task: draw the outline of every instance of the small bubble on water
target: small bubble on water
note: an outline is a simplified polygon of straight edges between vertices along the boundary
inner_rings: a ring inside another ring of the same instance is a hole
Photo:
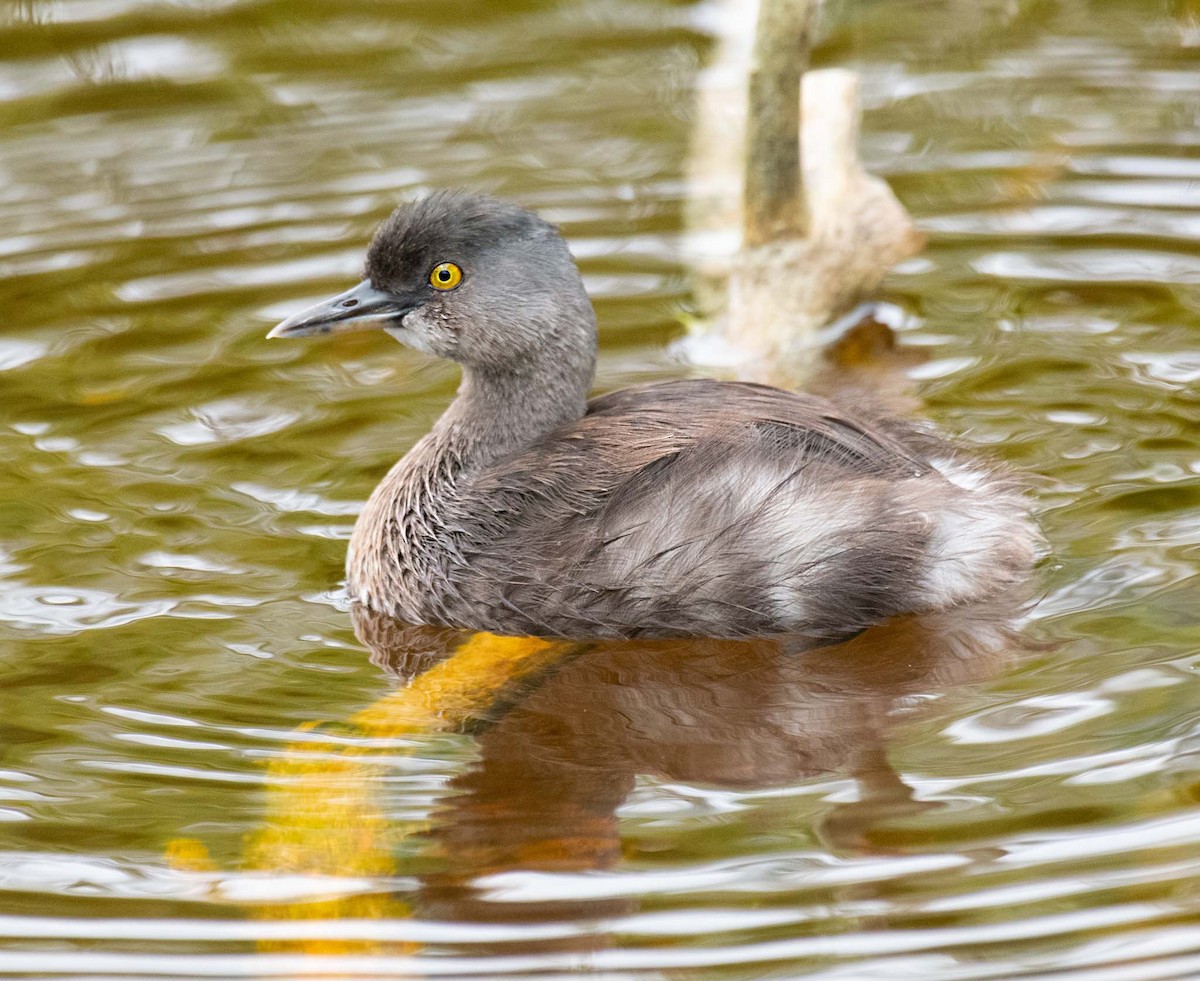
[[[77,605],[81,605],[84,601],[82,597],[73,594],[61,593],[47,593],[39,597],[40,601],[47,605],[60,606]]]

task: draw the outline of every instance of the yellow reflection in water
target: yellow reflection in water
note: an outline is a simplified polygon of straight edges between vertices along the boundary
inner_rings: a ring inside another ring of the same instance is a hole
[[[1011,625],[1019,600],[1006,599],[937,616],[901,618],[836,645],[817,648],[791,637],[738,642],[695,640],[582,644],[476,634],[456,646],[446,640],[464,635],[408,628],[369,614],[356,614],[356,629],[375,661],[407,682],[339,726],[316,723],[303,726],[287,752],[269,766],[265,824],[246,844],[243,869],[276,875],[378,880],[418,871],[421,916],[457,922],[561,920],[569,911],[590,918],[618,915],[631,908],[630,898],[490,903],[476,885],[482,876],[503,871],[582,872],[610,868],[623,858],[617,813],[642,773],[673,781],[741,788],[789,785],[818,774],[841,773],[858,779],[860,799],[837,805],[817,830],[831,850],[856,854],[881,851],[872,834],[881,823],[934,805],[917,801],[887,760],[888,715],[899,698],[987,677],[1013,654],[1017,637]],[[446,805],[427,821],[398,821],[379,798],[403,736],[462,730],[483,720],[477,731],[478,761],[454,778]],[[409,900],[377,891],[255,906],[250,915],[263,920],[401,919],[415,915]],[[352,939],[302,939],[262,941],[262,951],[316,954],[412,953],[415,945]],[[523,948],[592,950],[606,942],[602,935],[523,943]],[[207,857],[195,843],[175,842],[168,855],[177,866],[204,869]],[[430,639],[438,637],[448,657],[428,663]]]
[[[457,729],[487,710],[501,690],[561,657],[571,646],[533,638],[512,638],[480,633],[471,637],[447,658],[348,720],[344,734],[354,741],[300,739],[268,767],[265,826],[247,844],[243,868],[278,875],[380,878],[396,874],[396,853],[403,840],[426,829],[425,823],[395,824],[377,803],[382,768],[363,741]],[[259,907],[253,914],[262,919],[328,920],[401,918],[410,915],[410,905],[387,894],[372,892]],[[381,945],[370,941],[329,939],[261,940],[259,949],[314,954],[359,954],[377,952]],[[202,843],[180,839],[169,844],[166,857],[174,867],[198,871],[213,868]],[[305,735],[322,732],[322,723],[312,722],[297,730]],[[390,952],[408,952],[413,946],[388,944]]]

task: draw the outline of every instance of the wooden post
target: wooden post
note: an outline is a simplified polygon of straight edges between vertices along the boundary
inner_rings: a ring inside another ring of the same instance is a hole
[[[807,215],[801,159],[801,81],[808,64],[812,35],[821,0],[761,0],[750,70],[744,193],[744,244],[754,246],[782,237],[803,237],[807,231]]]
[[[794,364],[811,363],[818,350],[817,332],[877,289],[890,267],[919,250],[925,240],[885,182],[866,173],[858,159],[859,81],[855,74],[838,68],[808,73],[803,77],[801,143],[803,149],[802,186],[798,183],[792,194],[802,200],[807,189],[806,234],[798,235],[777,231],[764,241],[745,241],[731,271],[726,336],[740,349],[768,359],[783,354]],[[771,147],[751,145],[748,149],[749,172],[768,170],[756,158],[771,151]]]
[[[690,200],[688,212],[697,273],[697,294],[712,330],[683,344],[684,356],[708,365],[735,366],[738,374],[790,385],[802,384],[829,338],[822,330],[872,294],[893,265],[919,251],[925,239],[885,182],[865,172],[858,156],[860,109],[858,76],[843,69],[806,70],[822,0],[759,0],[757,21],[747,21],[755,5],[749,0],[714,0],[714,10],[723,26],[715,57],[698,82],[697,125],[689,168]]]

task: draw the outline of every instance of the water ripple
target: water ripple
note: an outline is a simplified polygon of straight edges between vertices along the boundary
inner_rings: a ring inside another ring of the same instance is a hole
[[[0,592],[0,618],[24,629],[34,629],[51,634],[64,634],[123,626],[147,618],[162,616],[173,610],[174,602],[162,600],[133,604],[101,590],[85,590],[74,587],[9,586]]]
[[[918,217],[931,243],[889,280],[881,317],[897,330],[904,383],[936,423],[1028,471],[1051,549],[1013,642],[992,662],[970,653],[989,627],[975,622],[953,658],[919,642],[860,672],[795,658],[751,670],[690,650],[686,658],[575,659],[511,692],[465,732],[371,731],[358,713],[393,701],[411,670],[438,664],[447,642],[406,636],[408,660],[367,659],[339,588],[348,529],[380,474],[429,427],[457,384],[455,372],[365,333],[307,346],[265,344],[268,324],[354,280],[371,230],[397,200],[440,185],[489,189],[534,206],[562,226],[599,308],[603,388],[681,374],[666,347],[679,337],[689,252],[734,241],[730,229],[692,238],[684,220],[692,84],[717,35],[745,27],[745,12],[715,2],[463,3],[453,15],[426,4],[298,4],[285,0],[60,0],[17,4],[0,16],[0,231],[6,325],[0,357],[8,422],[0,558],[5,713],[0,718],[0,975],[52,977],[596,977],[610,980],[911,977],[926,981],[1076,976],[1105,981],[1184,977],[1200,972],[1197,675],[1200,454],[1194,430],[1200,367],[1200,141],[1195,128],[1195,17],[1182,5],[971,2],[830,5],[818,62],[846,64],[864,73],[864,153]]]

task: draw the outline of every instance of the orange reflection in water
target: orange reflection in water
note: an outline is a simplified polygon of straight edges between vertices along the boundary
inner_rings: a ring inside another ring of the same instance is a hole
[[[1007,598],[939,615],[897,619],[840,644],[818,647],[792,637],[743,642],[701,640],[570,643],[410,627],[358,610],[355,629],[376,663],[399,679],[402,686],[342,723],[305,725],[286,754],[270,766],[265,824],[246,846],[243,869],[280,875],[383,878],[416,872],[416,893],[368,892],[252,908],[251,915],[264,920],[324,920],[420,917],[459,922],[527,922],[620,914],[633,902],[624,898],[491,904],[474,885],[480,877],[504,871],[579,872],[612,868],[622,859],[618,811],[640,775],[719,787],[762,788],[792,784],[820,774],[854,775],[860,783],[859,801],[837,805],[821,830],[831,847],[856,852],[874,850],[867,832],[874,821],[923,807],[886,760],[888,719],[898,699],[986,678],[1016,652],[1019,637],[1011,625],[1020,602]],[[454,779],[447,805],[424,822],[401,822],[389,816],[379,800],[389,766],[408,735],[466,731],[475,734],[480,758]],[[326,954],[411,953],[414,945],[360,940],[264,940],[261,950]],[[522,950],[596,949],[603,937],[583,936],[517,943]],[[204,855],[187,843],[172,845],[174,862],[197,868]]]

